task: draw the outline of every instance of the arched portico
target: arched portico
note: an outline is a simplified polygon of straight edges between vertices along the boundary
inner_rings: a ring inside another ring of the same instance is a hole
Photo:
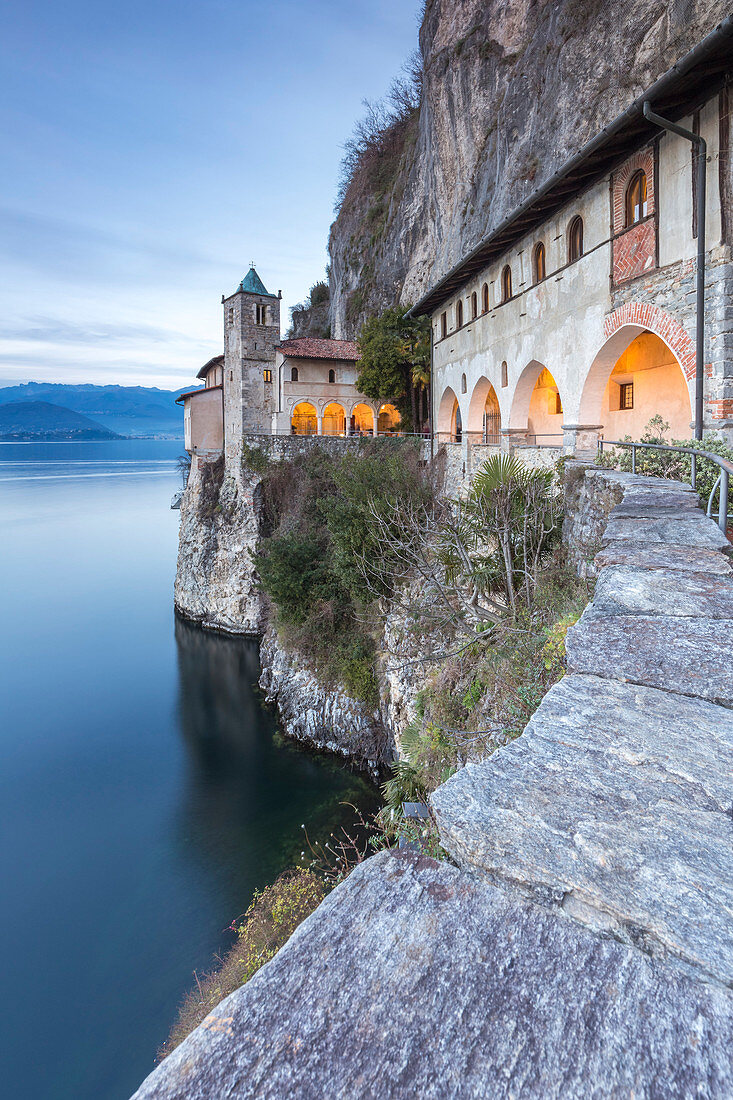
[[[400,431],[401,419],[400,413],[394,405],[388,403],[381,405],[378,411],[377,424],[378,434],[392,434]]]
[[[494,386],[486,377],[482,376],[474,387],[469,405],[466,430],[471,441],[499,445],[501,440],[501,418],[499,402]]]
[[[291,421],[291,433],[297,435],[313,435],[317,434],[318,428],[318,415],[315,406],[309,402],[302,402],[295,405],[292,412]]]
[[[619,438],[619,433],[639,437],[649,419],[658,413],[670,424],[672,438],[689,437],[694,397],[695,350],[691,339],[679,323],[656,306],[629,304],[607,317],[604,328],[607,338],[591,364],[584,382],[579,406],[579,423],[599,426],[606,438]]]
[[[523,370],[517,382],[512,399],[509,422],[509,435],[519,437],[523,435],[526,441],[541,446],[562,446],[563,401],[555,378],[546,366],[537,360],[531,360]]]
[[[326,435],[339,436],[345,435],[346,423],[345,411],[341,405],[335,402],[328,403],[323,411],[322,422],[322,434]]]
[[[356,404],[351,411],[350,424],[350,433],[361,435],[372,435],[374,431],[374,410],[368,405],[362,402]]]
[[[458,399],[453,389],[449,386],[444,391],[438,408],[437,419],[437,432],[439,440],[443,442],[456,441],[457,426],[460,432],[462,421]]]

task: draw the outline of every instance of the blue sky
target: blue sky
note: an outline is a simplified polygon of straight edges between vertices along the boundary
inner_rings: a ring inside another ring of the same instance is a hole
[[[380,97],[417,43],[418,0],[271,0],[264,2],[138,0],[116,3],[17,1],[6,8],[0,40],[0,138],[4,155],[0,206],[0,386],[26,380],[157,385],[168,388],[189,384],[197,367],[221,347],[221,293],[232,293],[253,259],[269,291],[283,290],[283,332],[292,306],[324,272],[342,146],[365,99]]]

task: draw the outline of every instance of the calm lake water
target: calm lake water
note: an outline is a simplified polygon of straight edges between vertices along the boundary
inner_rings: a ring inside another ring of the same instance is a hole
[[[204,970],[232,942],[226,926],[246,909],[253,892],[299,859],[303,822],[318,836],[353,817],[344,800],[370,809],[374,794],[367,784],[330,758],[320,758],[279,740],[273,715],[263,707],[257,689],[257,644],[210,634],[175,620],[171,603],[179,517],[168,505],[180,481],[175,468],[180,442],[126,441],[117,443],[0,444],[0,563],[3,588],[0,669],[0,802],[2,907],[0,911],[0,971],[3,977],[1,1094],[19,1100],[125,1100],[149,1071],[195,970]]]

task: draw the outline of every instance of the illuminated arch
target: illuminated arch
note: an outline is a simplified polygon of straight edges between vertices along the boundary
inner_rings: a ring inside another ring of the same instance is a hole
[[[400,414],[394,405],[385,402],[379,409],[377,422],[378,434],[390,434],[400,431],[401,418]]]
[[[561,441],[563,416],[563,403],[559,388],[552,374],[545,365],[536,360],[531,360],[523,370],[515,388],[510,413],[510,428],[525,430],[534,437],[538,445],[551,446],[559,446]]]
[[[318,423],[317,412],[315,406],[308,402],[301,402],[294,407],[291,418],[291,433],[297,435],[312,435],[317,434]]]
[[[365,434],[372,435],[374,430],[374,413],[371,407],[362,402],[354,406],[351,415],[351,432],[355,434]]]
[[[458,402],[457,397],[454,391],[451,387],[447,387],[444,392],[441,398],[437,413],[437,431],[441,437],[446,438],[453,433],[454,415],[454,409]]]
[[[324,409],[322,417],[322,432],[324,435],[337,436],[341,436],[345,435],[346,423],[346,417],[344,408],[339,404],[335,402],[330,402]]]

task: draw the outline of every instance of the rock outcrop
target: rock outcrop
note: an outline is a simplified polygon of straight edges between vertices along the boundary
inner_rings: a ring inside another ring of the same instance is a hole
[[[325,688],[297,654],[288,653],[279,642],[274,628],[268,627],[261,644],[260,655],[262,670],[259,683],[266,693],[267,702],[276,703],[282,726],[287,735],[317,749],[333,752],[347,757],[377,776],[394,754],[394,741],[379,715],[338,687]]]
[[[706,641],[687,642],[698,622],[722,624],[731,636],[731,564],[713,525],[697,508],[696,496],[684,486],[621,476],[623,498],[609,518],[609,547],[625,547],[623,564],[611,561],[600,569],[597,597],[568,636],[569,674],[550,690],[521,737],[480,763],[468,764],[430,798],[443,845],[459,864],[457,869],[412,852],[382,853],[358,867],[299,928],[286,946],[249,983],[226,999],[142,1085],[135,1100],[193,1100],[214,1097],[552,1097],[724,1098],[733,1094],[733,810],[729,780],[733,770],[733,709],[710,700],[706,682],[672,676],[659,685],[660,646],[650,652],[654,630],[634,631],[644,620],[655,620],[681,673],[685,653],[690,670],[705,659]],[[603,668],[587,667],[590,634],[605,624],[627,625],[614,646],[605,645]],[[721,650],[715,698],[733,700],[733,658]],[[656,526],[664,553],[651,561],[635,527]],[[670,613],[669,593],[678,581],[682,595],[677,615]],[[661,519],[647,514],[659,502]]]
[[[277,706],[284,734],[317,749],[341,754],[375,775],[394,757],[394,737],[390,728],[390,704],[385,703],[386,720],[338,687],[325,688],[301,656],[287,652],[279,642],[254,573],[254,553],[262,531],[258,498],[259,476],[253,470],[243,470],[240,479],[225,475],[222,463],[198,461],[194,463],[188,487],[182,497],[179,551],[174,593],[176,610],[183,618],[221,632],[262,637],[260,681],[268,700]]]
[[[427,0],[419,38],[424,64],[422,103],[389,154],[395,163],[380,162],[378,172],[358,176],[347,193],[330,234],[331,327],[335,338],[352,337],[364,317],[398,301],[412,302],[458,262],[589,139],[602,129],[730,12],[726,0],[676,0],[662,6],[652,0],[634,3],[567,0],[541,4],[531,0]]]
[[[223,461],[209,462],[194,459],[188,486],[182,498],[178,557],[174,593],[175,608],[182,616],[209,628],[236,634],[256,634],[262,631],[263,603],[254,578],[252,558],[259,535],[259,526],[256,493],[258,481],[256,477],[238,479],[224,474]]]

